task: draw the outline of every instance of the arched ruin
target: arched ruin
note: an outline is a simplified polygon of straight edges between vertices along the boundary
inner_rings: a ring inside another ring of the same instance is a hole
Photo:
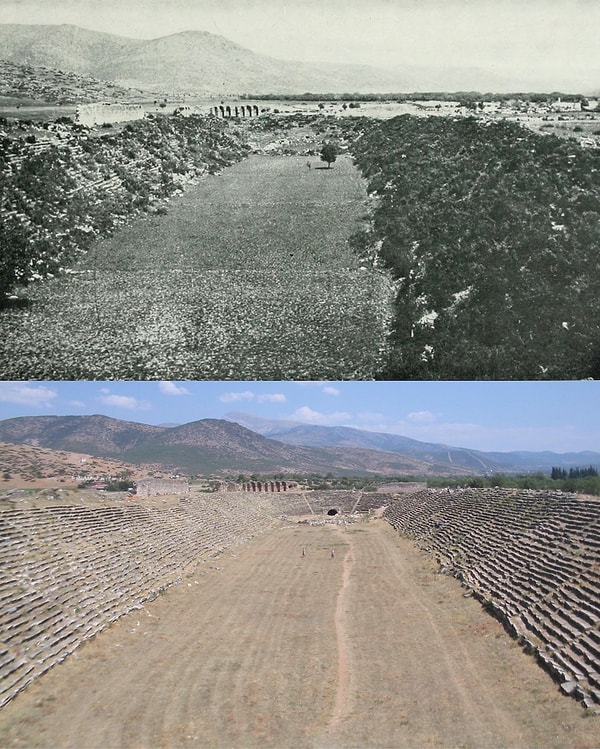
[[[210,108],[210,114],[217,117],[226,118],[236,117],[237,118],[255,117],[259,116],[260,112],[258,105],[252,105],[248,104],[242,105],[237,104],[229,105],[220,104]]]
[[[295,482],[289,482],[277,480],[275,481],[267,481],[263,482],[259,481],[250,481],[242,484],[242,491],[249,492],[283,492],[287,491],[298,486]]]

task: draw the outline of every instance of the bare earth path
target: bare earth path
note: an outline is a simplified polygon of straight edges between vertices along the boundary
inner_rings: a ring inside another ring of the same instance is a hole
[[[560,695],[551,680],[508,638],[499,624],[484,613],[474,600],[464,598],[456,580],[436,574],[430,559],[399,536],[382,520],[349,526],[283,525],[209,565],[201,566],[177,587],[123,619],[33,685],[0,712],[0,747],[136,747],[188,747],[244,749],[275,747],[327,749],[385,747],[598,747],[598,724],[572,700]]]

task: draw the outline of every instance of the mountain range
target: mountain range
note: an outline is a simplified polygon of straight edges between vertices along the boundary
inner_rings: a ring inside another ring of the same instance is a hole
[[[414,440],[397,435],[369,432],[343,427],[325,427],[267,420],[247,414],[231,413],[224,419],[204,419],[177,426],[154,426],[96,415],[90,416],[50,416],[20,417],[0,421],[0,442],[26,445],[117,459],[134,464],[155,464],[183,473],[210,475],[229,473],[311,473],[405,475],[421,476],[448,475],[456,476],[501,472],[549,471],[552,466],[570,467],[575,466],[600,465],[600,453],[586,452],[565,454],[516,452],[508,453],[491,453]]]
[[[154,39],[136,39],[89,30],[73,25],[38,25],[0,24],[0,57],[13,63],[57,69],[112,82],[117,85],[145,90],[213,97],[246,94],[359,93],[382,93],[424,91],[478,91],[557,90],[561,86],[557,80],[550,89],[542,81],[509,79],[489,69],[440,67],[431,68],[408,65],[388,69],[369,66],[285,61],[256,53],[221,36],[202,31],[186,31]]]
[[[561,453],[546,451],[537,452],[533,451],[488,452],[436,443],[423,442],[399,435],[366,431],[348,427],[328,427],[281,420],[271,420],[241,412],[229,412],[224,418],[244,426],[262,435],[291,445],[332,446],[354,449],[358,448],[390,452],[448,467],[460,467],[475,473],[495,471],[514,472],[550,471],[553,466],[563,467],[600,465],[600,453],[592,451]]]
[[[282,61],[252,52],[218,35],[200,31],[189,31],[149,40],[136,39],[88,30],[72,25],[6,25],[0,25],[0,56],[14,63],[56,68],[134,88],[215,96],[246,93],[299,93],[310,90],[331,92],[376,90],[393,91],[402,83],[397,73],[360,66],[315,65]]]

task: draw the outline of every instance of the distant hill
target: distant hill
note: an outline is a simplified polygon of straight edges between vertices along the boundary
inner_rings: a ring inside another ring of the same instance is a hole
[[[361,66],[315,65],[282,61],[252,52],[220,36],[200,31],[189,31],[149,40],[135,39],[91,31],[70,25],[0,25],[0,57],[15,63],[53,68],[110,81],[125,87],[211,95],[254,93],[301,93],[308,90],[330,92],[383,90],[388,91],[398,90],[402,83],[399,73]]]
[[[95,457],[83,454],[26,445],[0,442],[0,471],[2,475],[0,482],[0,492],[4,489],[27,482],[34,486],[41,481],[50,479],[67,484],[72,483],[72,477],[89,476],[117,476],[122,474],[141,477],[147,475],[153,467],[149,466],[140,467],[111,458]]]
[[[449,467],[466,469],[476,474],[483,472],[521,472],[550,471],[553,466],[569,468],[576,466],[600,465],[600,453],[591,451],[567,453],[524,451],[500,452],[488,452],[434,443],[423,442],[399,435],[364,431],[347,427],[327,427],[287,421],[270,420],[240,412],[230,412],[223,417],[243,425],[259,433],[289,444],[311,446],[332,446],[386,451]]]
[[[114,419],[100,415],[89,416],[51,416],[21,417],[0,421],[0,441],[41,447],[100,456],[123,458],[124,453],[165,430],[165,428]]]
[[[566,467],[600,465],[600,453],[590,451],[564,454],[549,452],[486,452],[440,444],[422,442],[398,435],[368,432],[344,427],[326,427],[271,420],[233,411],[223,419],[204,419],[177,426],[154,426],[100,416],[55,416],[21,417],[0,421],[0,442],[60,450],[122,460],[136,465],[153,464],[168,470],[207,475],[228,472],[284,473],[416,475],[472,475],[497,472],[516,472],[549,471],[554,466]]]
[[[264,94],[339,93],[384,93],[422,91],[508,91],[515,90],[515,82],[507,80],[488,70],[408,66],[387,69],[368,66],[283,61],[253,52],[221,36],[202,31],[186,31],[150,40],[136,39],[88,30],[72,25],[26,25],[0,24],[0,58],[19,64],[52,68],[110,81],[121,86],[149,90],[212,96],[248,93]]]
[[[461,475],[467,473],[461,466],[451,467],[447,465],[383,451],[332,446],[322,447],[309,447],[290,445],[264,437],[238,424],[224,420],[206,419],[175,427],[150,426],[97,416],[55,416],[23,417],[0,421],[0,441],[85,453],[98,456],[115,457],[133,464],[159,464],[170,469],[199,474],[216,474],[224,472],[297,473],[375,474]]]

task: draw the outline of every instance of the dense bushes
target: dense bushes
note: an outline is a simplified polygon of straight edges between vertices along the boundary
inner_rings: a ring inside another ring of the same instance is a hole
[[[476,476],[457,478],[437,478],[427,479],[427,485],[432,488],[447,487],[455,488],[459,487],[480,488],[487,488],[494,487],[542,490],[560,491],[591,495],[600,496],[600,478],[596,475],[587,475],[583,477],[569,477],[557,479],[551,477],[547,474],[540,472],[516,475],[496,474],[489,476]]]
[[[391,357],[384,377],[404,379],[501,379],[576,378],[600,375],[600,154],[550,135],[537,135],[509,122],[484,122],[469,118],[416,118],[404,115],[385,122],[372,123],[352,145],[356,160],[369,182],[369,191],[378,199],[371,227],[356,239],[363,250],[372,248],[397,278],[396,318]]]
[[[71,128],[63,139],[45,143],[43,148],[35,147],[36,139],[22,126],[14,131],[4,122],[3,154],[0,160],[0,181],[2,189],[0,247],[0,297],[11,291],[15,286],[57,272],[70,264],[96,237],[105,235],[140,211],[155,210],[157,202],[177,191],[183,182],[197,174],[216,171],[246,155],[247,148],[227,131],[227,125],[221,121],[198,117],[157,117],[127,124],[120,132],[88,133]]]

